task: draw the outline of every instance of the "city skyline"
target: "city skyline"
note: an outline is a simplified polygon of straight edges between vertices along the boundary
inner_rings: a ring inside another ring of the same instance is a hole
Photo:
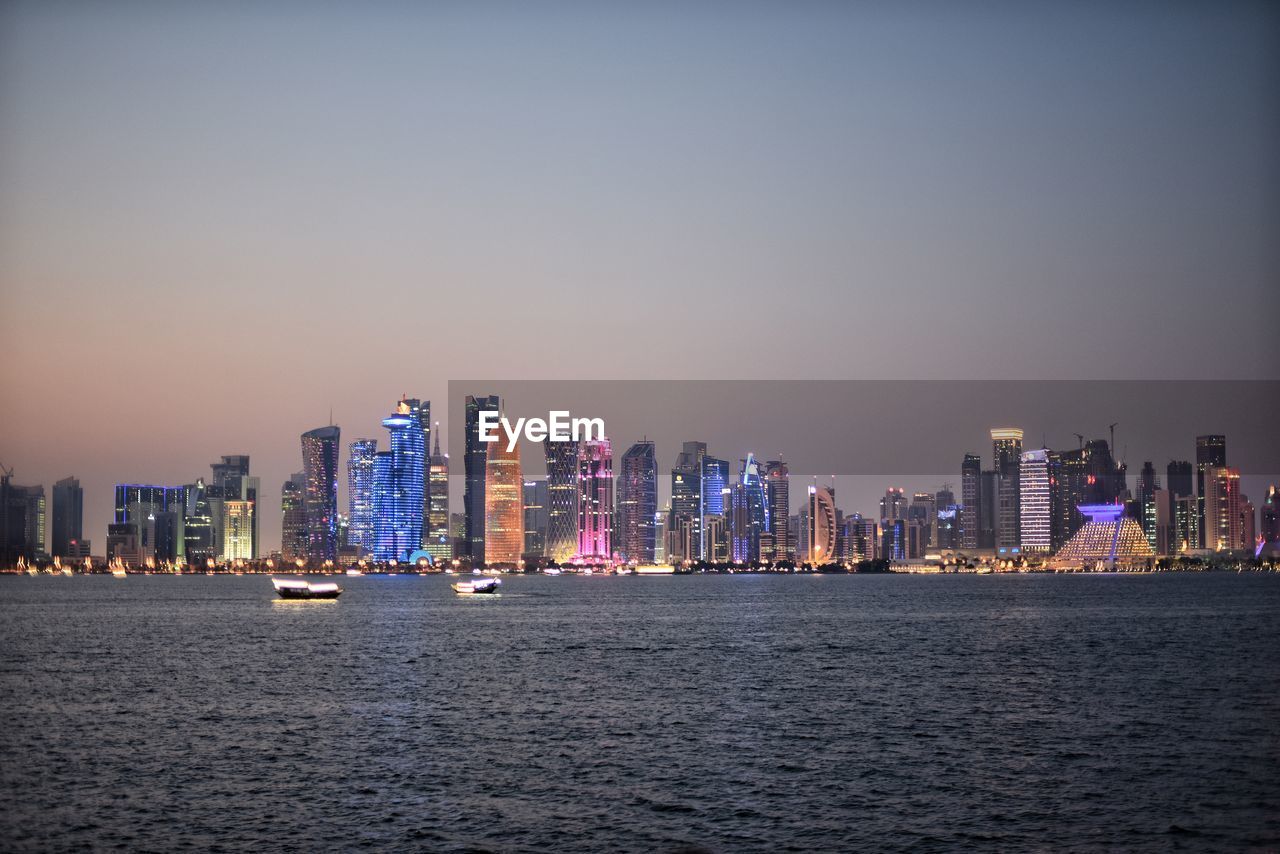
[[[372,433],[369,419],[406,391],[440,403],[449,377],[1006,378],[1271,378],[1280,227],[1280,122],[1268,107],[1275,81],[1266,38],[1277,13],[1260,3],[1154,9],[1020,5],[986,17],[960,10],[810,5],[798,16],[762,6],[727,16],[715,4],[658,14],[554,5],[492,17],[458,8],[309,9],[304,28],[274,7],[223,15],[199,4],[165,10],[125,5],[8,4],[0,13],[0,314],[9,319],[1,371],[0,458],[24,482],[48,485],[70,474],[85,483],[85,520],[99,531],[116,482],[187,483],[218,454],[249,453],[270,493],[297,471],[296,434],[332,419],[354,437]],[[384,305],[428,324],[433,345],[382,335],[375,378],[346,319]],[[620,334],[588,363],[575,336],[556,333],[568,301],[584,301]],[[726,344],[742,334],[777,343],[737,348],[732,359],[689,359],[679,331],[690,318]],[[1207,323],[1229,332],[1230,352],[1213,359],[1193,356]],[[340,69],[329,60],[356,45],[378,45],[369,62]],[[473,346],[469,319],[479,317],[503,347]],[[769,457],[781,449],[742,446],[721,453]],[[610,436],[624,449],[646,429]]]
[[[1227,467],[1227,437],[1210,433],[1194,436],[1182,453],[1156,465],[1149,459],[1122,465],[1105,440],[1079,438],[1080,452],[1025,442],[1026,429],[1006,425],[989,429],[990,453],[965,454],[953,474],[909,477],[918,485],[908,489],[892,485],[880,500],[879,520],[904,520],[900,531],[883,533],[905,539],[884,549],[904,555],[923,553],[924,543],[907,542],[907,495],[914,495],[911,511],[924,495],[931,509],[921,520],[936,539],[935,513],[954,510],[955,548],[993,550],[998,554],[1053,555],[1085,520],[1075,503],[1110,503],[1128,496],[1142,504],[1137,517],[1154,549],[1158,541],[1168,548],[1175,539],[1185,548],[1235,548],[1263,526],[1263,496],[1270,494],[1275,476],[1242,475],[1239,466]],[[403,559],[429,545],[427,526],[432,505],[426,436],[441,440],[440,425],[430,426],[431,402],[402,397],[382,425],[392,431],[392,451],[378,453],[376,440],[353,440],[344,460],[338,424],[314,429],[302,434],[302,471],[287,479],[277,502],[250,472],[250,455],[225,455],[210,465],[211,479],[195,478],[195,486],[114,486],[114,519],[105,541],[110,549],[112,531],[126,521],[136,524],[153,508],[152,528],[133,533],[141,541],[163,544],[180,535],[187,543],[188,559],[267,557],[285,544],[290,524],[281,515],[275,525],[263,511],[273,506],[283,513],[297,501],[287,494],[290,488],[301,489],[305,511],[307,489],[332,495],[335,508],[364,506],[370,518],[362,520],[358,512],[311,515],[306,522],[307,556],[315,560],[338,558],[344,546],[361,546],[360,553],[377,560]],[[713,456],[706,442],[685,442],[668,467],[652,440],[641,439],[623,455],[615,491],[611,443],[605,439],[603,487],[596,487],[582,450],[592,444],[520,442],[515,453],[515,470],[503,479],[513,519],[524,521],[520,489],[547,479],[520,471],[519,454],[524,445],[559,458],[568,447],[574,507],[571,550],[553,545],[548,514],[538,535],[549,558],[619,555],[634,561],[654,554],[645,548],[636,557],[628,553],[627,507],[647,489],[646,507],[656,507],[646,526],[659,554],[669,551],[663,513],[683,513],[690,518],[688,559],[771,560],[798,546],[805,555],[815,533],[802,519],[817,505],[825,513],[821,537],[829,554],[836,537],[852,536],[839,520],[876,519],[865,489],[883,489],[884,475],[784,477],[798,482],[785,499],[788,520],[777,520],[779,506],[770,491],[769,471],[786,464],[779,460],[760,464],[749,450],[732,477],[730,462]],[[1224,495],[1233,501],[1232,519],[1247,507],[1251,512],[1247,526],[1213,533],[1206,523],[1206,500],[1223,507]],[[27,485],[19,478],[11,482],[30,491],[39,531],[50,531],[60,503],[47,504],[43,485]],[[1063,506],[1051,483],[1097,473],[1099,483]],[[497,530],[515,530],[500,563],[517,564],[528,541],[524,529],[507,520]],[[466,475],[452,477],[447,505],[460,507],[466,519]],[[504,443],[485,444],[484,481],[493,482],[495,448],[506,458]],[[480,405],[504,408],[501,397],[467,398],[467,419],[474,418]],[[55,484],[55,499],[61,489],[64,514],[68,488],[75,488],[82,512],[83,492],[77,479],[67,478]],[[704,525],[712,516],[720,519],[712,536],[725,540],[723,556],[711,549]],[[640,449],[647,457],[646,487],[627,460]],[[769,537],[795,523],[797,508],[801,515],[800,530],[792,531],[781,548]],[[328,490],[306,473],[318,466],[329,473]],[[852,480],[876,484],[850,494],[836,488]],[[493,528],[492,509],[487,502],[478,522],[482,528]],[[363,477],[364,501],[352,502],[352,487]],[[84,527],[83,541],[97,543],[92,527]],[[165,520],[172,504],[178,507],[179,520]],[[744,521],[754,530],[749,540],[741,539]],[[1175,501],[1181,495],[1194,502],[1184,510]],[[372,540],[366,546],[360,538],[365,525]],[[1154,533],[1158,524],[1172,526],[1167,533]],[[185,513],[189,521],[183,534],[180,517]],[[604,531],[599,540],[586,529]],[[553,510],[549,489],[546,511]],[[1104,487],[1116,472],[1114,487]],[[1219,476],[1231,478],[1229,490]],[[604,527],[593,519],[603,513]]]

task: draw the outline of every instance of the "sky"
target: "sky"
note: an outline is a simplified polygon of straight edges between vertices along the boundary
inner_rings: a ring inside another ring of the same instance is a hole
[[[222,454],[248,453],[264,485],[263,545],[279,544],[278,484],[300,467],[298,434],[334,419],[346,439],[383,434],[378,423],[402,394],[443,401],[450,379],[1274,379],[1280,264],[1280,11],[1265,3],[289,3],[52,2],[0,3],[0,460],[25,484],[78,475],[86,491],[86,537],[104,544],[114,482],[190,483]],[[657,449],[664,467],[679,449]]]

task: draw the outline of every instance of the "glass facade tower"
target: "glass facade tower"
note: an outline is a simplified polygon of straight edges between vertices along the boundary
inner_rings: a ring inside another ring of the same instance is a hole
[[[654,521],[657,510],[656,456],[654,442],[643,440],[632,445],[622,456],[617,509],[620,541],[617,545],[623,559],[631,563],[650,564],[655,561],[656,545]]]
[[[420,421],[413,413],[408,401],[402,400],[394,413],[382,420],[382,426],[388,430],[390,450],[376,455],[374,463],[374,484],[373,497],[374,531],[373,558],[380,561],[405,560],[422,546],[424,470],[426,460],[425,436]]]
[[[305,485],[304,496],[304,509],[306,520],[307,556],[314,561],[334,560],[337,550],[337,479],[339,455],[340,427],[329,425],[302,434],[301,438]]]

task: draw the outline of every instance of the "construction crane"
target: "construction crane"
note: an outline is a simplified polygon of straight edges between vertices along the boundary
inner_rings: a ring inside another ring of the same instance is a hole
[[[1072,434],[1078,439],[1080,449],[1083,449],[1084,439],[1084,435],[1077,433]]]
[[[1114,438],[1115,427],[1118,426],[1118,422],[1109,425],[1110,435],[1110,445],[1112,453],[1114,454],[1116,449]]]

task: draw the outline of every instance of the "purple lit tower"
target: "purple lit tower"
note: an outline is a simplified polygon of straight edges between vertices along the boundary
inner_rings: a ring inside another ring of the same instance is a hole
[[[609,561],[612,555],[611,541],[613,522],[613,476],[611,443],[606,437],[596,440],[586,440],[581,444],[578,461],[579,478],[578,525],[578,557],[590,561]]]

